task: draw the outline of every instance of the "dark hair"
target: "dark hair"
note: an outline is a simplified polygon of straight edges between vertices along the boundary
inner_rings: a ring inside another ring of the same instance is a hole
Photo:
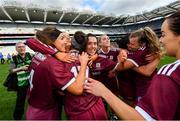
[[[87,44],[89,40],[89,37],[95,37],[97,39],[97,38],[96,35],[92,34],[93,33],[88,33],[86,37],[86,39],[82,49],[82,51],[85,51],[86,49]],[[97,44],[98,44],[98,40],[97,40]]]
[[[72,48],[77,50],[82,51],[82,49],[84,46],[84,45],[86,38],[86,34],[81,31],[76,31],[72,39]]]
[[[175,13],[171,15],[166,18],[167,22],[168,22],[169,28],[175,35],[180,35],[180,11],[176,12]]]
[[[119,38],[115,40],[117,43],[119,47],[119,48],[126,49],[127,49],[127,45],[129,42],[129,35],[127,35],[121,38]]]
[[[145,43],[146,45],[150,50],[150,52],[154,53],[159,52],[160,52],[160,44],[158,40],[158,38],[155,32],[149,27],[143,27],[145,28],[141,28],[131,33],[129,38],[138,37],[138,42],[141,44]]]
[[[78,44],[84,43],[86,36],[86,34],[84,32],[80,31],[76,31],[74,35],[74,39],[76,40]]]
[[[37,30],[36,34],[36,38],[43,43],[47,45],[49,45],[53,47],[54,47],[54,44],[53,44],[58,37],[62,32],[57,29],[54,27],[48,27],[44,28],[41,32],[41,30]]]

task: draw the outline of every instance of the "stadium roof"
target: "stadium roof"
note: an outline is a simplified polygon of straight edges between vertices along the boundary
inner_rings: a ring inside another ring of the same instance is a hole
[[[133,15],[135,16],[125,15],[116,16],[110,15],[108,16],[101,13],[96,13],[96,14],[85,11],[83,12],[78,12],[74,9],[68,10],[61,10],[57,8],[52,8],[44,9],[38,8],[38,6],[25,7],[19,6],[16,4],[4,4],[0,6],[0,22],[19,23],[27,23],[48,24],[53,24],[68,25],[89,26],[120,26],[139,23],[146,22],[158,19],[161,19],[168,15],[173,13],[176,11],[180,10],[180,2],[179,0],[166,6],[155,9],[149,12],[144,12],[141,14]]]

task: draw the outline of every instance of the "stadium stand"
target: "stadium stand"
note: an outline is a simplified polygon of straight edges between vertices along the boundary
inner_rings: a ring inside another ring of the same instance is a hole
[[[79,12],[74,9],[65,10],[59,9],[55,7],[54,8],[50,7],[45,9],[46,8],[40,8],[36,5],[32,4],[31,7],[27,6],[24,6],[20,3],[16,1],[11,1],[4,0],[4,2],[1,6],[0,13],[0,41],[13,38],[18,39],[25,39],[30,37],[34,37],[34,32],[35,34],[36,29],[41,29],[46,26],[51,25],[55,26],[61,30],[67,32],[71,35],[73,35],[75,31],[83,30],[84,33],[92,33],[98,36],[103,34],[107,34],[112,40],[119,40],[116,38],[121,38],[126,35],[132,31],[141,27],[148,26],[152,27],[157,33],[160,37],[160,27],[165,17],[175,12],[176,11],[180,10],[180,1],[178,0],[166,6],[161,7],[148,12],[146,12],[132,16],[128,15],[112,16],[114,15],[105,15],[101,13],[92,13],[88,11]]]

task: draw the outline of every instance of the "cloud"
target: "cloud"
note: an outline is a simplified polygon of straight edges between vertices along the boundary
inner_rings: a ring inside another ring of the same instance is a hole
[[[41,8],[49,8],[53,9],[52,8],[56,9],[57,8],[65,10],[67,9],[71,9],[73,8],[77,10],[81,10],[83,8],[82,5],[84,0],[31,0],[31,4],[32,3],[40,5]],[[43,5],[42,3],[43,1]]]
[[[166,0],[166,2],[163,0],[105,0],[103,5],[101,6],[99,10],[109,14],[112,13],[116,12],[115,14],[117,15],[128,14],[132,15],[143,12],[144,11],[150,11],[161,6],[164,6],[170,3],[170,2],[177,1],[175,0]]]
[[[96,12],[91,6],[87,5],[82,8],[80,10],[85,12],[92,13],[96,13]]]
[[[78,9],[81,8],[79,9],[83,8],[82,4],[84,0],[3,0],[3,1],[1,0],[1,3],[11,3],[15,1],[21,5],[24,6],[29,7],[36,6],[40,8],[54,8],[52,7],[59,8],[57,7],[65,9],[70,8],[74,8]]]
[[[0,5],[5,2],[9,2],[16,1],[20,4],[27,7],[32,7],[33,5],[37,7],[44,8],[51,8],[58,9],[56,8],[63,9],[67,9],[74,8],[80,11],[92,11],[93,13],[98,11],[98,12],[106,14],[111,14],[119,16],[119,15],[126,14],[134,15],[140,13],[144,11],[150,11],[161,6],[164,6],[170,3],[171,2],[178,1],[176,0],[0,0]]]

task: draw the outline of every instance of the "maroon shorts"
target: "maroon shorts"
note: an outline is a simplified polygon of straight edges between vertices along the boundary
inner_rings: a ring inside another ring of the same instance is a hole
[[[107,114],[105,110],[104,103],[103,105],[102,99],[99,99],[91,108],[84,112],[78,115],[69,116],[68,119],[71,120],[107,120],[108,118],[107,119]]]
[[[29,105],[26,112],[26,120],[58,120],[59,119],[59,115],[57,105],[55,108],[46,110],[33,107],[30,105]]]

